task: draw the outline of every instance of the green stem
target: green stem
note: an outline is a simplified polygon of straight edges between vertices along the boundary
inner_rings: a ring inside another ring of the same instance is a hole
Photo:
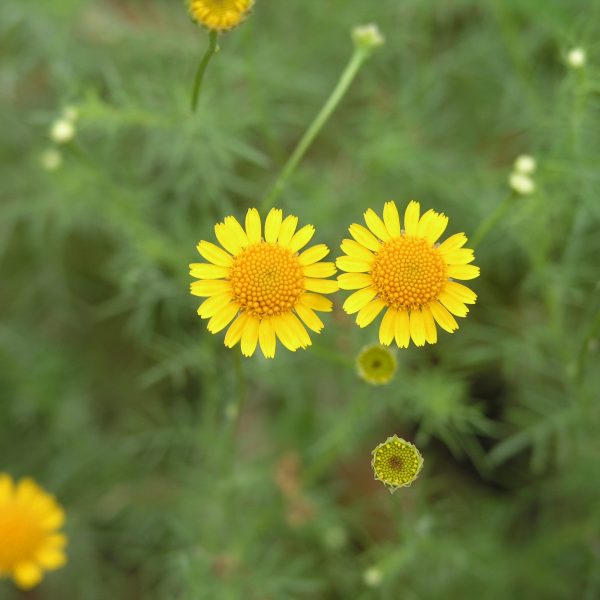
[[[514,198],[514,194],[511,192],[499,203],[495,210],[487,219],[482,222],[472,237],[469,245],[471,248],[475,248],[489,232],[504,216],[508,211],[512,203],[512,199]]]
[[[218,32],[214,30],[211,30],[209,36],[209,45],[201,60],[196,73],[192,92],[191,107],[192,113],[196,110],[201,87],[205,72],[210,61],[213,56],[218,50]]]
[[[284,166],[278,178],[270,191],[263,199],[260,206],[263,211],[271,208],[285,188],[288,180],[322,128],[330,117],[347,91],[363,63],[370,53],[363,48],[357,47],[342,74],[335,88],[299,142]]]

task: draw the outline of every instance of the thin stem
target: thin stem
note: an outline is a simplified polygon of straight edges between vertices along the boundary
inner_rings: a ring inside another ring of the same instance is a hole
[[[195,112],[198,102],[202,82],[208,65],[212,57],[218,50],[218,32],[214,30],[211,30],[209,36],[209,44],[207,49],[200,62],[196,73],[192,92],[191,107],[192,112]]]
[[[357,47],[342,74],[336,86],[322,108],[304,134],[286,163],[271,190],[263,199],[260,206],[263,211],[271,208],[285,188],[288,180],[309,148],[344,96],[366,58],[369,56],[369,51],[361,47]]]
[[[511,192],[499,203],[495,210],[487,219],[482,222],[471,239],[470,247],[475,248],[498,222],[504,217],[511,205],[514,194]]]

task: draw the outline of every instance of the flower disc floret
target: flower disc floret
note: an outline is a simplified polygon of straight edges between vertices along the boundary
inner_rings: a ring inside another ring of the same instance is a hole
[[[376,447],[373,452],[372,466],[376,480],[383,482],[392,493],[400,487],[407,487],[416,479],[423,465],[423,458],[418,449],[411,443],[394,435]]]

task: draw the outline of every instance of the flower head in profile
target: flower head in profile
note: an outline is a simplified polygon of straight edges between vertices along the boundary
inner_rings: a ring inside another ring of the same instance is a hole
[[[470,264],[474,259],[474,251],[462,247],[468,242],[464,233],[455,234],[439,245],[437,241],[446,228],[449,218],[430,209],[421,216],[419,202],[411,201],[406,209],[403,229],[395,202],[386,202],[383,213],[383,220],[370,208],[364,216],[367,227],[357,224],[350,225],[349,231],[353,239],[344,239],[341,248],[345,255],[337,259],[337,267],[346,272],[338,277],[340,288],[354,291],[343,304],[347,314],[357,313],[356,322],[361,327],[366,327],[386,308],[379,329],[379,341],[385,345],[390,345],[394,339],[399,347],[408,347],[411,339],[416,346],[437,342],[437,325],[450,333],[459,328],[454,316],[464,317],[468,312],[467,304],[475,303],[477,294],[454,279],[467,280],[479,277],[479,268]]]
[[[423,458],[418,449],[412,444],[394,434],[374,449],[372,463],[375,479],[384,483],[392,494],[400,487],[408,487],[417,477],[423,465]]]
[[[254,0],[188,0],[188,6],[190,14],[195,21],[203,25],[210,30],[222,32],[232,29],[244,21],[250,12],[254,4]]]
[[[33,480],[26,478],[16,482],[7,474],[0,473],[0,577],[12,577],[18,587],[28,589],[36,586],[42,579],[44,571],[58,569],[66,563],[66,557],[64,551],[67,541],[66,537],[59,532],[65,520],[64,512],[53,497],[40,488]]]
[[[389,383],[392,379],[396,371],[397,364],[395,352],[384,346],[377,344],[373,344],[362,349],[357,358],[356,365],[359,376],[365,381],[373,385],[380,385]]]
[[[208,319],[208,331],[217,333],[230,325],[225,337],[225,346],[232,347],[241,341],[241,351],[246,356],[252,356],[258,344],[266,358],[274,358],[277,338],[288,350],[294,351],[311,345],[311,340],[305,326],[318,334],[324,326],[315,311],[327,312],[332,310],[332,302],[322,295],[338,291],[337,281],[325,279],[337,272],[333,262],[319,262],[330,252],[326,245],[320,244],[300,252],[316,232],[311,224],[297,230],[298,218],[294,216],[283,217],[281,209],[272,209],[267,216],[263,230],[260,216],[256,209],[249,209],[246,216],[244,229],[234,217],[229,216],[215,226],[215,235],[223,248],[203,240],[197,246],[199,253],[209,262],[190,264],[190,274],[200,280],[191,284],[191,294],[208,298],[197,309],[201,318]]]

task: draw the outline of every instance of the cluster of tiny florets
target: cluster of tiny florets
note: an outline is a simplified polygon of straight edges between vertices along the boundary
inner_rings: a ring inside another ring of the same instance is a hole
[[[399,487],[409,485],[417,476],[421,468],[423,460],[418,450],[411,444],[395,436],[378,446],[373,452],[373,467],[376,478],[391,487]]]

